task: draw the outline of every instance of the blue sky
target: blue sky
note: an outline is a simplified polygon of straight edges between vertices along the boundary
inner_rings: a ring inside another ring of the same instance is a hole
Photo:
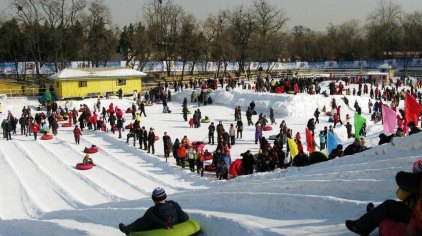
[[[366,20],[367,16],[371,12],[377,7],[379,0],[268,0],[269,3],[283,10],[287,17],[290,19],[287,25],[290,28],[296,25],[303,25],[314,30],[324,30],[328,23],[339,24],[352,19],[358,19],[362,23]],[[177,4],[183,7],[187,13],[192,13],[197,19],[201,21],[205,20],[208,15],[216,13],[221,9],[232,8],[242,5],[247,6],[251,6],[253,1],[249,0],[172,0]],[[122,26],[137,21],[142,18],[142,9],[145,3],[152,0],[104,0],[105,4],[109,6],[112,11],[113,22],[118,25]],[[422,0],[393,0],[392,2],[400,5],[405,12],[422,11]],[[5,9],[9,0],[0,0],[0,9]]]

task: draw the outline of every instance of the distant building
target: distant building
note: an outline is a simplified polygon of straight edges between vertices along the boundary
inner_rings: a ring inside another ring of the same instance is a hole
[[[141,92],[141,78],[147,75],[146,74],[137,70],[125,68],[80,68],[76,69],[65,69],[50,76],[49,79],[53,82],[54,94],[58,99],[73,98],[79,98],[103,96],[107,93],[114,94],[120,89],[122,89],[123,95],[131,95],[134,91]]]

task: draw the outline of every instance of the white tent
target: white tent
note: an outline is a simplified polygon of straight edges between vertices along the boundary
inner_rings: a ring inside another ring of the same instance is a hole
[[[379,66],[378,65],[378,69],[390,69],[394,68],[390,65],[386,63],[383,64]]]

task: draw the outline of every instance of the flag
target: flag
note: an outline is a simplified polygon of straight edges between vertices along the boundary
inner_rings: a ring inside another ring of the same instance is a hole
[[[355,113],[354,120],[355,133],[355,137],[356,139],[360,139],[360,132],[363,126],[363,125],[366,121],[366,120],[363,116],[358,114],[359,113]]]
[[[395,125],[397,121],[397,117],[396,112],[387,106],[386,105],[382,105],[382,115],[384,130],[386,133],[390,134],[395,132]]]
[[[313,137],[311,132],[307,127],[306,129],[306,137],[307,147],[307,151],[310,153],[314,152],[314,147],[313,143],[314,143]]]
[[[288,143],[290,151],[292,158],[293,158],[299,153],[298,148],[298,146],[294,140],[290,138],[288,138]]]
[[[421,113],[422,108],[421,107],[414,97],[409,93],[406,93],[405,100],[404,110],[405,116],[405,125],[407,126],[410,121],[413,121],[417,127],[418,123],[418,120]]]
[[[327,137],[327,145],[328,153],[329,155],[332,151],[333,150],[337,148],[338,144],[337,140],[332,132],[328,132]]]

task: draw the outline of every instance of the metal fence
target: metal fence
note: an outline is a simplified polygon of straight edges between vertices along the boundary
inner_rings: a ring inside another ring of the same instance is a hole
[[[6,97],[10,97],[27,96],[38,96],[40,95],[39,90],[39,88],[25,88],[24,90],[20,89],[0,89],[0,94],[4,94],[8,96]]]

